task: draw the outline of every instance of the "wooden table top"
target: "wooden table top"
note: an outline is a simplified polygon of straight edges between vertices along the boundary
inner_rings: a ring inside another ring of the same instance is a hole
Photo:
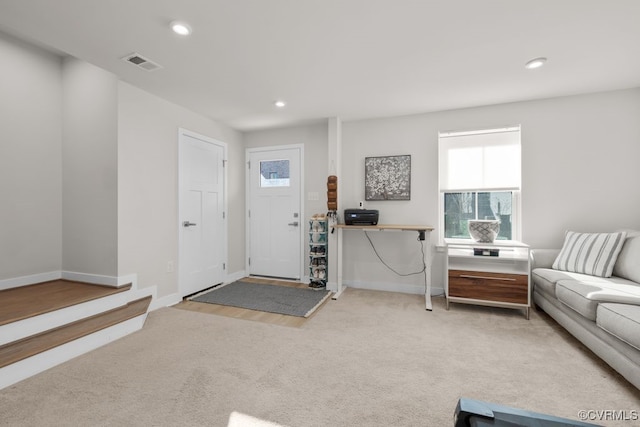
[[[390,230],[413,231],[433,231],[435,227],[423,225],[407,225],[389,224],[367,225],[356,225],[336,224],[335,227],[345,229],[354,229],[377,230]]]

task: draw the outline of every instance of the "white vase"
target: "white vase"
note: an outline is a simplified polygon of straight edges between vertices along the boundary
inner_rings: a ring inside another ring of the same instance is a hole
[[[473,240],[479,243],[493,243],[496,237],[498,236],[500,228],[500,220],[468,220],[468,227],[469,233]]]

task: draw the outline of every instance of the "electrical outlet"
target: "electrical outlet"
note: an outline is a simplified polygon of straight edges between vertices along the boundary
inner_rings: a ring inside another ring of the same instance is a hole
[[[174,262],[172,261],[168,261],[167,266],[167,272],[170,273],[174,272],[175,270]]]
[[[359,204],[358,205],[360,209],[363,209],[364,207],[364,203],[363,201],[359,201]]]

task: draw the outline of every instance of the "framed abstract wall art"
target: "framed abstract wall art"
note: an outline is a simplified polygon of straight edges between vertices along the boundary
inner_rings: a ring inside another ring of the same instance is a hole
[[[399,155],[397,156],[371,157],[365,157],[365,200],[369,201],[384,200],[410,200],[411,186],[411,155]]]

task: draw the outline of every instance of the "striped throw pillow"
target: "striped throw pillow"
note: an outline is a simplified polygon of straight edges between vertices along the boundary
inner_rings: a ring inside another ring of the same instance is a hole
[[[626,232],[604,233],[582,233],[567,231],[562,249],[553,264],[552,268],[558,270],[580,273],[601,277],[611,277],[615,263],[626,238]]]

